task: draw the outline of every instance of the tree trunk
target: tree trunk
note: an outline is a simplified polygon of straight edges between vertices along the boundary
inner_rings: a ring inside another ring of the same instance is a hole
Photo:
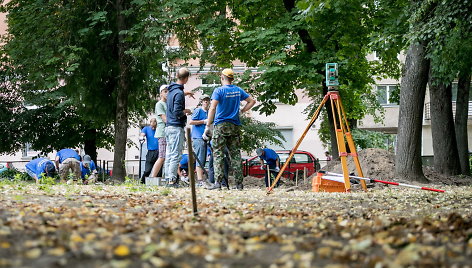
[[[125,53],[126,49],[126,45],[123,39],[123,34],[118,34],[118,51],[119,73],[117,88],[117,97],[116,102],[117,102],[115,122],[115,135],[114,158],[112,179],[116,181],[123,181],[126,175],[125,162],[126,145],[128,125],[128,100],[129,80],[128,57]],[[117,18],[117,31],[118,33],[123,30],[126,30],[125,19],[124,15],[122,14],[123,8],[123,0],[116,0]]]
[[[89,155],[94,162],[97,163],[97,145],[96,147],[97,130],[95,129],[89,129],[85,131],[84,136],[84,148],[85,154]]]
[[[470,170],[469,155],[468,144],[467,125],[468,115],[469,97],[471,78],[471,71],[469,70],[466,72],[460,72],[459,76],[457,98],[456,104],[455,127],[457,146],[459,156],[459,160],[461,168],[461,174],[466,175],[470,175]]]
[[[425,43],[416,44],[411,44],[407,52],[405,67],[401,83],[400,98],[400,105],[397,141],[397,149],[395,171],[396,177],[410,181],[427,182],[422,169],[421,150],[421,141],[423,114],[423,109],[429,70],[429,61],[425,57]]]
[[[460,166],[456,140],[453,115],[452,110],[452,88],[451,84],[447,85],[438,81],[430,75],[430,80],[429,85],[431,104],[431,121],[432,137],[434,156],[434,167],[435,171],[445,175],[456,175],[460,173]]]

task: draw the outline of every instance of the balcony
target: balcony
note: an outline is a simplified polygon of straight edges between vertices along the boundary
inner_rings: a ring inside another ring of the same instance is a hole
[[[424,113],[424,120],[426,120],[430,121],[431,119],[431,106],[430,102],[429,102],[425,104]],[[469,100],[468,107],[468,120],[472,120],[472,102],[470,101]],[[456,102],[454,101],[453,100],[452,105],[453,115],[455,119],[456,107]]]

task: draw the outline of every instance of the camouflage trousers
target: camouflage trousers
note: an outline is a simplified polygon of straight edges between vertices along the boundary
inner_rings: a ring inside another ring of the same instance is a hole
[[[63,161],[59,166],[59,171],[60,179],[63,181],[67,180],[70,172],[73,176],[73,180],[77,180],[81,179],[81,171],[80,164],[79,160],[78,160],[74,158],[68,158]]]
[[[212,146],[214,158],[214,165],[215,181],[221,183],[224,178],[224,150],[226,146],[229,150],[230,160],[230,166],[233,170],[234,175],[236,184],[242,184],[243,181],[242,166],[240,148],[240,132],[241,134],[240,126],[238,126],[228,122],[224,122],[215,126],[213,133]]]

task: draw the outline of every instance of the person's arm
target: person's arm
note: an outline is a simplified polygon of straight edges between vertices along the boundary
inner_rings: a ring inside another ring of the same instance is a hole
[[[166,114],[162,114],[160,115],[159,115],[165,124],[166,122],[167,124],[167,119]]]
[[[56,156],[55,160],[56,170],[59,171],[59,156]]]
[[[190,109],[185,109],[185,107],[183,105],[184,101],[184,97],[183,94],[178,94],[175,96],[174,103],[174,112],[176,115],[176,117],[180,119],[188,114],[192,114],[191,113]]]
[[[162,119],[164,123],[167,123],[166,110],[162,102],[158,102],[156,105],[156,117],[158,116]]]
[[[218,100],[213,99],[212,101],[211,99],[210,109],[209,107],[207,122],[206,121],[206,126],[208,126],[208,127],[213,124],[216,111],[216,108],[219,102]]]
[[[246,104],[243,108],[242,110],[241,108],[241,113],[244,113],[251,109],[255,104],[256,103],[254,99],[250,96],[249,97],[245,99],[246,103]]]
[[[194,94],[193,92],[189,91],[184,91],[184,96],[189,96],[194,99],[195,99]]]
[[[192,118],[189,123],[189,125],[199,125],[206,124],[207,119],[201,120],[196,118],[199,118],[202,110],[200,109],[195,109],[194,114],[193,112]]]

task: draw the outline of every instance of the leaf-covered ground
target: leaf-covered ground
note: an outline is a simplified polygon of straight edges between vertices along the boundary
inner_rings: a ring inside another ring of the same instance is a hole
[[[36,185],[23,183],[19,185],[1,185],[0,208],[0,266],[29,267],[251,267],[405,267],[472,267],[472,187],[442,187],[448,192],[444,194],[397,187],[371,190],[367,193],[357,191],[351,194],[337,193],[313,193],[308,191],[276,189],[269,197],[260,189],[212,191],[197,189],[199,216],[193,216],[189,188],[169,189],[162,187],[90,185]]]

